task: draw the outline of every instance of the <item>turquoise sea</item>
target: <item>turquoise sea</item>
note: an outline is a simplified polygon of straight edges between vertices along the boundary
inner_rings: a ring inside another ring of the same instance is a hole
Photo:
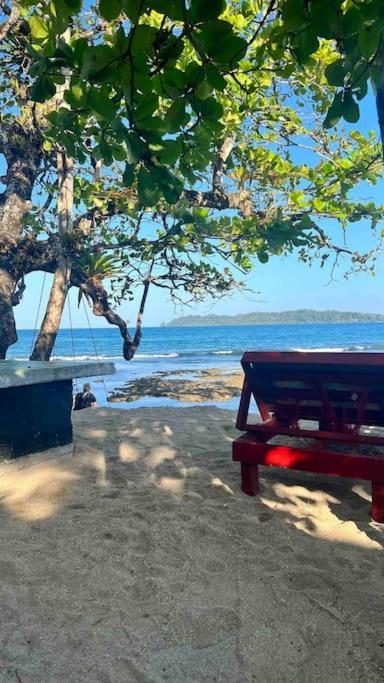
[[[70,330],[60,330],[53,354],[56,359],[92,360],[96,358],[113,360],[117,374],[105,377],[104,383],[99,379],[92,380],[92,386],[100,404],[106,405],[105,387],[108,393],[130,379],[147,376],[160,370],[189,370],[192,374],[198,370],[212,367],[231,369],[238,368],[242,353],[246,350],[295,350],[384,351],[384,323],[370,323],[271,325],[210,327],[172,327],[144,328],[142,343],[134,359],[129,362],[123,360],[121,354],[122,343],[118,330],[112,328],[94,329],[91,336],[89,329],[74,329],[72,335]],[[27,359],[32,347],[34,332],[30,330],[20,330],[18,343],[11,348],[8,357],[13,358]],[[114,404],[114,407],[131,408],[142,406],[169,405],[182,405],[177,402],[164,398],[145,398],[128,404]],[[238,398],[228,402],[219,403],[220,407],[237,408]]]

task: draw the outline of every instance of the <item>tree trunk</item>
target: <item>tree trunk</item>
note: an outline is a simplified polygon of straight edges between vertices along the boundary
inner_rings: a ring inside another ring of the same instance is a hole
[[[31,355],[29,360],[36,361],[47,361],[50,359],[54,346],[59,328],[66,299],[69,288],[70,266],[69,269],[65,259],[60,259],[60,262],[55,272],[52,286],[43,321]]]
[[[23,231],[23,219],[30,206],[31,194],[42,156],[41,145],[41,139],[37,133],[15,123],[10,126],[3,124],[0,133],[0,151],[4,156],[7,164],[7,168],[5,181],[6,189],[0,196],[0,249],[2,260],[0,268],[0,358],[4,359],[9,347],[17,341],[17,335],[13,311],[13,307],[19,303],[21,297],[15,296],[18,281],[21,277],[20,264],[14,265],[9,257],[10,250],[16,250]]]
[[[31,355],[30,359],[48,361],[51,356],[60,325],[67,295],[70,287],[72,261],[66,256],[64,238],[73,230],[73,211],[74,179],[73,174],[74,168],[73,159],[67,156],[65,149],[59,149],[57,155],[58,193],[58,229],[60,244],[60,254],[44,318]],[[65,82],[57,91],[55,99],[57,108],[65,106],[64,94],[69,85],[70,74],[64,72]],[[62,36],[65,42],[69,41],[70,35],[70,28]]]
[[[71,261],[65,254],[65,247],[63,248],[62,238],[72,231],[73,189],[73,160],[67,157],[66,153],[62,150],[58,152],[57,163],[59,191],[58,200],[58,211],[59,235],[61,242],[61,253],[55,273],[43,321],[31,355],[30,360],[49,361],[54,347],[70,285],[71,271]]]
[[[0,359],[5,359],[8,348],[17,341],[17,337],[15,321],[13,311],[13,296],[16,286],[16,282],[10,273],[3,269],[0,269]]]

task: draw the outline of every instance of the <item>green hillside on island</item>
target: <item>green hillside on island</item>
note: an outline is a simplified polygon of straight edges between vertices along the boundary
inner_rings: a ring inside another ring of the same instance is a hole
[[[300,309],[296,310],[277,312],[257,312],[235,315],[189,315],[176,318],[162,325],[168,327],[216,326],[237,325],[288,324],[341,323],[384,322],[384,314],[366,313],[331,310],[322,310]]]

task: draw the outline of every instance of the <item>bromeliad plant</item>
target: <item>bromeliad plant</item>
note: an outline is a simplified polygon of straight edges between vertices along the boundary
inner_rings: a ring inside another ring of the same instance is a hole
[[[16,340],[13,310],[23,294],[25,274],[40,270],[54,274],[47,310],[31,358],[50,358],[69,287],[77,287],[92,304],[93,312],[120,328],[124,357],[130,360],[140,342],[141,322],[149,287],[165,288],[177,300],[193,300],[228,294],[257,261],[264,264],[271,256],[296,252],[303,261],[348,258],[347,269],[372,269],[381,247],[380,226],[384,209],[369,199],[359,200],[361,184],[375,184],[382,175],[381,147],[374,135],[349,126],[356,118],[355,98],[365,96],[364,79],[372,78],[379,94],[377,73],[381,52],[381,29],[367,17],[382,10],[374,1],[327,3],[322,15],[318,0],[233,1],[209,0],[103,0],[96,6],[83,5],[79,0],[55,0],[39,3],[3,1],[4,22],[0,25],[0,51],[4,66],[0,80],[0,150],[6,165],[0,202],[0,358]],[[132,299],[139,285],[143,289],[136,330],[132,338],[125,321],[111,309],[113,304]],[[347,227],[356,222],[367,232],[366,249],[359,253],[347,247]],[[353,81],[355,50],[366,51],[364,75]],[[344,129],[339,121],[342,116],[348,123]]]

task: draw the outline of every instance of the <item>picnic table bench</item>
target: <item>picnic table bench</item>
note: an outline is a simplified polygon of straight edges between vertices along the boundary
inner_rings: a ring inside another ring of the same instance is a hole
[[[233,441],[233,460],[241,462],[242,492],[252,496],[258,493],[258,465],[282,467],[317,473],[367,480],[372,482],[372,502],[371,515],[374,521],[384,523],[384,437],[372,432],[372,428],[384,427],[384,353],[266,352],[245,352],[241,362],[244,372],[244,381],[236,425],[238,429],[247,433]],[[249,414],[252,396],[261,416],[261,421],[251,420]],[[303,446],[289,443],[291,437],[307,439]],[[269,443],[277,435],[287,437],[284,444]],[[311,425],[307,422],[316,422],[317,426]]]

